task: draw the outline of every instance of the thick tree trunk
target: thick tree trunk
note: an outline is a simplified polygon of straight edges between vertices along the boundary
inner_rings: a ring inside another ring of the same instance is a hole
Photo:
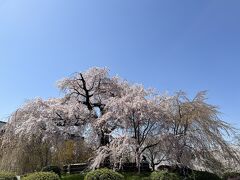
[[[100,135],[100,146],[104,146],[110,143],[109,135],[108,135],[103,131],[105,130],[101,130],[99,137]]]

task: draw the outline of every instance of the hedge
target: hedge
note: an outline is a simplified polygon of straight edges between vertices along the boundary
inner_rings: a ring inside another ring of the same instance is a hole
[[[92,171],[91,171],[88,173],[86,175],[84,179],[85,180],[124,180],[124,176],[123,175],[112,170],[105,168],[101,168],[103,169],[99,169]]]
[[[180,180],[180,178],[176,173],[172,173],[165,171],[154,171],[156,172],[152,172],[150,176],[150,179],[153,180]]]
[[[230,178],[238,178],[236,177],[240,178],[240,173],[238,172],[225,172],[223,175],[222,179],[224,180],[228,180]]]
[[[11,172],[1,171],[0,172],[0,179],[11,180],[16,180],[17,178],[16,179],[16,174]]]
[[[59,176],[56,174],[52,172],[34,172],[36,173],[31,173],[29,174],[25,177],[23,177],[23,180],[60,180]]]
[[[42,168],[42,171],[45,172],[53,172],[59,175],[60,178],[61,174],[61,168],[57,166],[49,165],[50,166],[46,166]]]
[[[192,180],[209,180],[207,179],[212,180],[221,180],[221,179],[218,175],[205,171],[198,171],[194,170],[192,175],[187,179]]]

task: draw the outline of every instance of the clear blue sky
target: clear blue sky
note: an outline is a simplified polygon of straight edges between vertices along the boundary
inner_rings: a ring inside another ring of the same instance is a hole
[[[31,99],[35,97],[42,97],[46,98],[59,96],[59,92],[55,86],[56,81],[75,72],[85,70],[92,66],[106,66],[111,70],[111,74],[116,74],[133,82],[143,83],[147,87],[155,87],[162,91],[166,90],[172,93],[178,90],[183,90],[192,95],[200,90],[208,90],[209,102],[219,106],[225,120],[239,127],[240,107],[240,85],[239,81],[240,71],[240,0],[203,0],[199,1],[187,0],[100,0],[0,0],[0,119],[6,118],[27,99]]]

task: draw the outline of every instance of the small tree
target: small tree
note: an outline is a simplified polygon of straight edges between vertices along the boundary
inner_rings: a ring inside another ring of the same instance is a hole
[[[146,156],[150,163],[150,165],[153,171],[155,171],[156,166],[157,166],[162,163],[164,163],[164,162],[169,164],[169,161],[171,161],[171,159],[169,155],[171,152],[171,146],[169,142],[163,134],[160,138],[152,136],[150,136],[147,140],[152,142],[149,144],[157,144],[146,149],[146,151],[144,155]]]
[[[187,166],[193,166],[194,160],[199,166],[200,164],[205,168],[213,170],[217,170],[222,167],[221,158],[231,158],[235,160],[238,160],[235,154],[232,149],[229,145],[224,138],[225,135],[230,135],[230,133],[233,133],[233,128],[228,124],[220,119],[218,115],[219,113],[217,107],[206,103],[206,92],[202,91],[204,92],[199,92],[193,100],[191,100],[187,97],[185,93],[179,92],[173,97],[168,99],[169,106],[167,114],[166,123],[168,127],[168,141],[170,142],[172,150],[172,158],[177,164]],[[218,165],[218,167],[214,166]]]

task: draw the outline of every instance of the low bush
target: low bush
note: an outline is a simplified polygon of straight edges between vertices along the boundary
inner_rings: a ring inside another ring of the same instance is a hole
[[[17,178],[16,179],[16,174],[11,172],[1,171],[0,172],[0,179],[9,180],[16,180]]]
[[[139,175],[137,172],[121,172],[121,173],[124,177],[125,180],[149,180],[149,177],[151,173],[147,172],[143,172],[142,174],[142,171]]]
[[[36,173],[31,173],[29,174],[25,177],[23,177],[23,180],[60,180],[59,176],[56,174],[52,172],[34,172]]]
[[[206,179],[213,180],[221,180],[221,179],[218,175],[205,171],[195,171],[197,170],[193,171],[193,174],[187,179],[192,180],[208,180]]]
[[[70,175],[66,175],[61,178],[63,180],[84,180],[84,174],[74,174]]]
[[[57,166],[56,166],[48,165],[50,166],[46,166],[42,168],[42,171],[45,172],[53,172],[57,174],[57,176],[58,174],[60,178],[61,174],[61,168]]]
[[[152,172],[150,176],[150,179],[153,180],[180,180],[180,178],[176,173],[172,173],[165,171],[154,171],[156,172]]]
[[[112,170],[105,168],[101,168],[103,169],[99,169],[92,171],[91,171],[88,173],[86,175],[84,179],[85,180],[124,180],[124,176],[123,175]]]
[[[230,178],[239,178],[240,180],[240,173],[238,172],[225,172],[223,175],[222,179],[224,180],[228,180]]]

